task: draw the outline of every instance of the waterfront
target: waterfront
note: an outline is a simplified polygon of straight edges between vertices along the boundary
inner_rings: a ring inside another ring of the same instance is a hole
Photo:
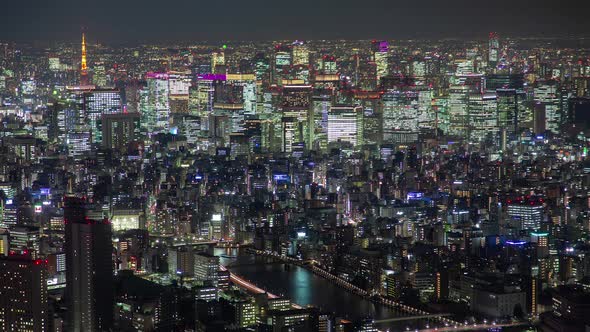
[[[295,303],[303,306],[313,305],[327,312],[333,312],[339,317],[355,321],[369,317],[379,320],[403,316],[403,314],[391,308],[375,303],[343,289],[337,285],[321,277],[302,267],[290,265],[287,269],[283,263],[274,262],[270,259],[247,254],[242,251],[238,254],[238,250],[229,248],[217,248],[214,253],[219,256],[222,264],[228,267],[230,271],[275,294],[289,298]],[[410,326],[412,322],[404,322],[391,326],[379,326],[383,328],[400,328],[399,324],[403,324],[403,327]]]

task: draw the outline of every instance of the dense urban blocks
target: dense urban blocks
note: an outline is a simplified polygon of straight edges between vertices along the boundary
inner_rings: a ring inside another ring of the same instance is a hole
[[[412,331],[509,329],[547,331],[584,331],[588,329],[590,198],[590,164],[588,153],[590,138],[590,45],[585,38],[514,38],[493,32],[475,40],[311,40],[190,42],[160,45],[134,43],[112,46],[97,41],[89,29],[77,43],[0,43],[0,330],[5,331],[363,331]]]

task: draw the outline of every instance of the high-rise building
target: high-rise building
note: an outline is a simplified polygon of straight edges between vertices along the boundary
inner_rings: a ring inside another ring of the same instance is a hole
[[[527,199],[522,199],[512,200],[508,202],[508,215],[515,227],[522,230],[534,231],[538,231],[540,228],[544,218],[544,208],[542,199],[529,198]]]
[[[102,62],[97,62],[94,64],[93,71],[93,82],[95,86],[103,88],[107,86],[107,78],[105,64]]]
[[[499,35],[495,32],[491,32],[489,35],[489,42],[488,49],[489,47],[488,54],[488,59],[489,65],[495,67],[499,60],[500,54],[500,50]]]
[[[187,277],[191,277],[194,275],[195,263],[195,255],[190,247],[182,247],[172,248],[168,250],[168,273],[174,276]]]
[[[301,41],[296,41],[293,45],[292,49],[293,65],[296,66],[305,66],[309,64],[309,48]]]
[[[382,96],[383,122],[383,141],[389,143],[399,142],[402,135],[412,134],[417,135],[418,129],[418,94],[413,91],[389,91]]]
[[[254,303],[248,301],[239,302],[235,303],[235,316],[236,322],[238,326],[244,328],[250,326],[257,325],[256,312],[256,307]]]
[[[117,89],[94,89],[83,93],[84,103],[84,112],[86,119],[86,125],[90,128],[92,143],[96,143],[98,144],[102,143],[102,116],[108,114],[116,114],[122,112],[122,108],[120,91]]]
[[[216,285],[218,280],[219,262],[219,257],[210,255],[203,253],[195,253],[194,260],[194,276],[196,280],[210,282]]]
[[[363,143],[363,111],[362,107],[348,106],[331,106],[328,112],[328,143],[337,142],[348,142],[354,147],[359,148]]]
[[[10,227],[10,251],[14,253],[35,259],[39,257],[40,253],[40,232],[39,227],[34,226],[16,225]]]
[[[138,139],[139,137],[140,117],[140,113],[122,113],[118,114],[106,114],[102,116],[102,146],[109,149],[122,151],[126,151],[130,143]]]
[[[140,91],[140,109],[142,130],[151,135],[161,132],[167,132],[170,127],[170,108],[169,91],[168,74],[164,73],[155,73],[151,72],[146,75],[147,87]]]
[[[496,91],[498,112],[498,125],[500,129],[505,129],[508,134],[517,133],[520,126],[528,125],[530,126],[530,115],[527,115],[526,108],[524,104],[526,100],[526,96],[524,92],[513,89],[498,89]]]
[[[32,260],[28,258],[20,256],[10,256],[6,257],[0,257],[0,331],[29,332],[42,332],[49,331],[48,311],[47,276],[46,261],[42,260]]]
[[[225,63],[226,65],[225,53],[222,49],[218,51],[211,54],[211,69],[213,73],[225,73]]]
[[[498,137],[499,128],[498,124],[497,105],[496,94],[470,94],[468,108],[469,116],[469,127],[470,139],[476,141],[482,141],[487,138],[491,138],[494,139]]]
[[[80,158],[84,156],[91,151],[91,133],[83,127],[79,127],[72,130],[66,134],[66,144],[68,151],[68,156],[75,158]]]
[[[332,96],[329,94],[323,94],[319,95],[314,95],[312,98],[313,126],[312,139],[312,144],[311,148],[315,150],[326,151],[327,145],[327,137],[328,115],[328,111],[332,104]]]
[[[468,110],[469,100],[469,95],[472,90],[469,86],[463,85],[455,85],[450,87],[449,92],[449,107],[448,111],[449,121],[448,134],[459,136],[465,138],[467,137],[469,124],[469,114]]]
[[[377,75],[377,80],[389,74],[389,62],[388,64],[389,58],[388,49],[389,49],[387,41],[374,41],[372,44],[374,61],[376,65]]]
[[[283,152],[291,152],[294,144],[305,143],[307,150],[311,146],[313,139],[313,119],[311,107],[311,86],[307,85],[288,85],[283,88],[280,105],[282,110],[283,138]]]
[[[562,122],[562,114],[557,91],[557,84],[554,82],[547,82],[545,83],[541,83],[536,87],[534,89],[534,101],[544,108],[545,120],[545,129],[555,133],[559,133]]]
[[[65,296],[67,303],[69,323],[68,330],[76,332],[87,331],[104,331],[111,328],[113,320],[113,272],[111,226],[109,222],[93,216],[84,199],[68,195],[65,199],[64,215],[65,231],[66,274],[66,289]]]

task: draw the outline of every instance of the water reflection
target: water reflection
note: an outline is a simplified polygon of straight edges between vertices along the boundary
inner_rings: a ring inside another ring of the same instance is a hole
[[[356,320],[370,316],[380,320],[400,316],[397,312],[389,308],[378,305],[356,295],[348,292],[324,279],[315,275],[307,269],[296,266],[292,266],[286,270],[284,264],[275,263],[266,259],[252,256],[242,252],[238,255],[236,249],[226,249],[218,248],[215,253],[221,257],[221,263],[229,267],[231,271],[276,294],[280,294],[291,299],[295,303],[303,306],[308,305],[313,305],[325,311],[334,313],[340,317]]]

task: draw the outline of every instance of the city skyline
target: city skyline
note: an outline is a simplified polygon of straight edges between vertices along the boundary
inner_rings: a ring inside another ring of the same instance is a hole
[[[586,332],[590,326],[590,39],[574,36],[549,38],[547,32],[579,30],[585,13],[565,15],[574,5],[535,7],[526,1],[473,4],[466,1],[393,4],[384,1],[268,3],[194,3],[105,0],[99,3],[9,4],[8,11],[36,21],[19,31],[14,16],[0,23],[0,330],[14,332],[220,332],[374,332],[409,331]],[[293,31],[299,36],[280,40],[223,41],[215,36],[287,36]],[[392,39],[382,36],[407,30],[433,39]],[[2,31],[25,39],[45,36],[43,42],[2,40]],[[210,41],[195,43],[195,29],[205,32]],[[465,39],[434,37],[464,30]],[[321,39],[334,33],[344,39]]]

